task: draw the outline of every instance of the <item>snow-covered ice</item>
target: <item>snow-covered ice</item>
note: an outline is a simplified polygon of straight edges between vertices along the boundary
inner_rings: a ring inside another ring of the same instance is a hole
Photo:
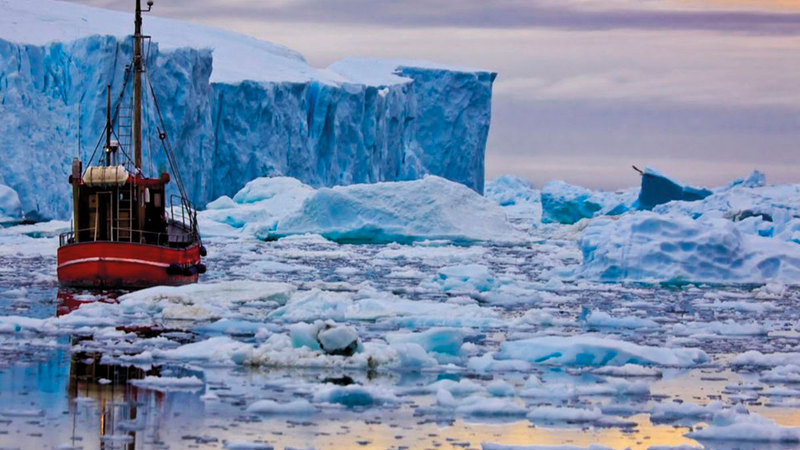
[[[585,262],[579,272],[581,276],[603,281],[688,282],[733,283],[737,284],[760,283],[775,280],[792,283],[800,279],[800,246],[780,240],[742,233],[731,220],[702,218],[696,220],[685,216],[665,215],[648,212],[638,212],[615,219],[606,218],[598,219],[587,226],[579,242]]]
[[[275,223],[262,226],[256,232],[257,237],[264,239],[273,239],[295,234],[318,234],[338,242],[375,243],[397,242],[406,243],[422,240],[445,240],[458,243],[487,242],[518,244],[525,240],[525,236],[509,225],[502,208],[462,185],[434,176],[428,176],[420,180],[404,182],[364,184],[319,189],[305,199],[301,207]]]
[[[535,363],[545,364],[591,366],[638,364],[683,367],[698,365],[708,361],[708,356],[702,350],[686,348],[668,348],[650,347],[597,335],[577,335],[568,337],[556,336],[548,336],[503,342],[498,357],[505,359],[519,359]]]

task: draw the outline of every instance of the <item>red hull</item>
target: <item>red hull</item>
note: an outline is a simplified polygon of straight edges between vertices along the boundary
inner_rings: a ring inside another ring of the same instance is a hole
[[[195,243],[185,248],[179,248],[127,242],[87,242],[66,245],[58,249],[58,281],[63,286],[86,288],[113,288],[128,289],[143,288],[158,285],[182,285],[196,282],[198,278],[198,271],[201,266],[200,244]]]

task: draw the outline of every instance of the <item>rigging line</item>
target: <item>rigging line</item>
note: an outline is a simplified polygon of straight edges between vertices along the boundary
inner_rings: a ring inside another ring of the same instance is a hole
[[[167,149],[162,140],[162,145],[164,148],[167,159],[176,178],[176,183],[183,198],[187,198],[180,174],[177,170],[177,164],[172,154],[171,149]],[[145,70],[146,84],[151,94],[154,105],[158,114],[159,121],[165,133],[166,130],[154,90],[152,80],[150,76],[149,70]],[[149,65],[152,43],[152,39],[148,38],[144,61]],[[150,159],[152,164],[152,149],[151,147]]]
[[[159,138],[164,149],[166,158],[176,180],[176,184],[181,195],[181,203],[185,206],[188,211],[191,211],[191,203],[188,198],[182,178],[178,169],[178,165],[171,147],[171,144],[166,134],[166,129],[157,99],[153,86],[152,80],[150,76],[150,72],[146,69],[145,74],[147,86],[151,94],[152,100],[156,110],[161,129],[159,129]],[[149,61],[149,57],[151,48],[152,40],[148,40],[148,46],[145,61]],[[152,160],[152,148],[151,150],[151,162]],[[165,137],[161,138],[162,134]]]
[[[186,194],[180,173],[177,169],[177,162],[174,157],[168,137],[166,135],[166,129],[157,99],[151,81],[149,84],[151,94],[161,127],[160,133],[163,133],[164,137],[161,141],[165,151],[166,156],[176,178],[176,183],[182,196],[183,202],[189,206],[191,205]],[[150,80],[148,73],[148,81]]]
[[[155,174],[153,160],[153,153],[154,153],[152,141],[152,125],[151,120],[149,120],[151,111],[149,109],[149,102],[143,101],[144,117],[148,119],[144,121],[144,128],[146,128],[146,142],[148,155],[149,165],[149,173]],[[149,76],[146,80],[147,83],[149,83]]]
[[[133,161],[125,150],[121,144],[118,147],[119,149],[123,154],[129,163],[133,164]],[[120,137],[112,128],[112,136],[116,137],[118,144],[120,141]]]
[[[188,198],[180,173],[177,168],[177,163],[168,137],[166,133],[166,129],[163,118],[153,86],[152,81],[148,72],[146,72],[150,92],[162,130],[159,130],[159,138],[163,147],[168,161],[176,180],[177,185],[181,196],[181,202],[188,212],[191,227],[193,233],[198,240],[198,242],[202,242],[198,231],[197,220],[197,214],[196,209],[192,215],[192,205]]]
[[[143,120],[143,128],[147,128],[146,136],[147,135],[146,143],[148,148],[149,171],[152,175],[154,172],[153,156],[152,133],[152,125],[150,120]],[[152,44],[152,40],[146,37],[147,45],[143,60],[144,63],[145,83],[151,85],[149,74],[147,68],[149,67],[151,50]],[[147,96],[142,103],[144,111],[144,117],[149,119]]]
[[[121,105],[130,77],[130,70],[126,70],[122,90],[117,100],[117,102],[112,120],[112,128],[117,121]],[[90,157],[87,161],[89,162],[86,169],[87,170],[95,156],[100,146],[103,141],[105,136],[105,132],[100,136],[96,145]]]

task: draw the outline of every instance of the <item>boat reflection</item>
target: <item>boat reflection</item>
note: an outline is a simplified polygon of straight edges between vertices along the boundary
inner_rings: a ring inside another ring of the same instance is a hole
[[[103,363],[103,354],[78,351],[70,354],[67,390],[68,409],[72,424],[69,440],[72,447],[90,446],[105,449],[129,449],[142,448],[137,443],[147,442],[147,447],[159,446],[159,417],[148,420],[150,415],[158,415],[165,399],[164,393],[139,389],[129,382],[151,376],[160,376],[161,368],[157,366],[147,368]],[[75,311],[83,305],[96,302],[117,303],[124,291],[94,291],[67,289],[58,289],[56,315],[60,317]],[[71,336],[69,341],[73,349],[86,338]]]
[[[78,352],[71,355],[69,373],[68,396],[73,425],[83,421],[89,427],[82,429],[74,426],[71,438],[72,446],[93,441],[93,436],[84,434],[94,429],[98,435],[100,448],[119,448],[134,449],[142,434],[157,437],[159,420],[148,420],[148,415],[157,414],[164,400],[164,394],[159,392],[141,391],[129,382],[149,376],[160,376],[160,368],[152,367],[147,370],[138,367],[102,364],[102,354]],[[154,444],[158,438],[148,440]]]
[[[100,302],[113,304],[118,302],[118,297],[125,294],[127,291],[93,291],[77,289],[59,288],[56,300],[56,316],[60,317],[76,310],[81,306],[88,303]]]

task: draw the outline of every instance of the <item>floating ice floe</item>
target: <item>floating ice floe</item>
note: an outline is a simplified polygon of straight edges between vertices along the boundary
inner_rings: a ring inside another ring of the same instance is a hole
[[[273,400],[261,400],[254,402],[247,407],[246,411],[250,413],[266,415],[294,416],[299,415],[310,415],[316,413],[317,409],[309,402],[303,399],[299,399],[290,402],[280,403]]]
[[[375,386],[362,386],[358,385],[340,386],[332,385],[328,384],[317,389],[313,398],[315,402],[340,404],[349,407],[363,407],[397,403],[399,400],[392,391],[386,388]]]
[[[574,336],[548,336],[502,342],[497,358],[502,359],[517,359],[542,364],[593,366],[636,364],[682,367],[689,367],[704,363],[710,359],[702,350],[690,348],[664,348],[640,345],[625,341],[594,335],[576,335]]]
[[[479,264],[469,264],[465,265],[451,266],[444,267],[438,270],[436,281],[441,285],[442,289],[446,292],[470,291],[485,292],[490,290],[496,286],[497,282],[494,276],[487,266]]]
[[[612,379],[595,383],[582,384],[555,382],[543,382],[537,379],[529,378],[524,387],[519,393],[521,397],[537,399],[558,400],[573,400],[585,397],[642,397],[650,394],[649,385],[642,381],[631,381],[620,379]]]
[[[401,245],[396,243],[392,243],[387,245],[375,255],[377,259],[388,260],[394,263],[399,260],[406,260],[417,261],[431,265],[454,265],[463,264],[484,258],[488,251],[486,247],[474,245],[467,247],[463,246],[445,245],[435,245],[425,242],[419,242],[412,245]]]
[[[439,380],[426,387],[423,391],[434,393],[445,391],[449,392],[451,395],[461,397],[483,392],[484,390],[483,386],[476,382],[469,379],[464,378],[459,380],[445,379]]]
[[[712,418],[708,427],[687,433],[686,436],[699,441],[728,441],[740,443],[744,442],[779,443],[800,443],[800,427],[782,426],[769,419],[755,414],[740,413],[732,414],[715,414]]]
[[[486,389],[488,393],[494,396],[499,397],[506,397],[514,395],[515,391],[513,386],[507,382],[501,379],[495,379],[486,385]]]
[[[247,304],[251,306],[276,307],[286,303],[296,289],[293,285],[285,283],[262,282],[238,280],[204,284],[193,284],[175,287],[167,286],[159,286],[129,293],[119,298],[119,310],[130,313],[140,311],[166,319],[203,320],[232,316],[235,305]]]
[[[672,333],[676,336],[710,335],[723,336],[750,336],[765,335],[769,332],[771,328],[769,324],[758,323],[754,322],[738,322],[731,319],[723,322],[718,321],[710,322],[691,322],[675,324],[672,327]]]
[[[772,239],[742,234],[731,221],[723,219],[693,219],[683,216],[662,215],[649,212],[639,212],[614,219],[600,218],[591,222],[578,242],[584,255],[583,265],[579,272],[581,276],[599,281],[678,282],[704,282],[726,284],[764,283],[775,279],[794,284],[800,277],[800,246],[790,245]]]
[[[602,215],[619,215],[629,210],[635,199],[636,193],[634,189],[612,192],[592,191],[583,187],[571,185],[559,180],[555,180],[546,184],[541,192],[542,216],[542,222],[547,223],[573,224],[582,219],[590,218]]]
[[[545,406],[539,406],[534,408],[527,413],[527,418],[533,422],[542,423],[555,423],[562,422],[577,423],[594,422],[602,418],[603,414],[599,408],[593,408],[589,409],[585,408]]]
[[[255,236],[264,239],[273,239],[296,234],[318,234],[337,242],[378,243],[396,242],[407,243],[424,240],[442,240],[461,243],[490,242],[504,244],[519,244],[525,242],[525,236],[509,224],[501,207],[462,185],[432,175],[419,180],[403,182],[364,184],[319,189],[309,196],[299,209],[278,221],[277,225],[270,223],[259,226]]]
[[[252,345],[238,341],[226,336],[220,336],[182,345],[176,348],[162,350],[158,349],[154,350],[150,353],[154,359],[181,361],[184,362],[203,362],[217,364],[225,364],[242,363],[252,350]]]
[[[184,377],[166,377],[148,376],[142,379],[132,380],[129,382],[137,387],[160,391],[186,391],[184,390],[195,391],[204,388],[204,381],[194,376]]]
[[[751,350],[743,353],[735,357],[730,364],[733,366],[749,366],[774,367],[784,365],[800,365],[800,352],[778,352],[765,354],[759,351]]]
[[[370,288],[364,288],[356,292],[337,292],[315,289],[294,294],[289,302],[269,313],[269,319],[281,322],[310,322],[329,319],[339,322],[366,321],[381,321],[409,328],[438,326],[447,327],[483,327],[496,326],[501,323],[500,314],[474,304],[465,305],[423,300],[411,300]]]
[[[647,319],[632,316],[620,317],[613,317],[608,313],[601,311],[594,310],[585,315],[584,323],[591,328],[622,328],[627,329],[654,328],[658,326],[657,322]]]
[[[771,383],[800,383],[800,365],[796,364],[788,364],[775,367],[762,373],[760,377],[760,381]]]
[[[417,333],[387,333],[386,338],[390,344],[407,343],[414,343],[419,345],[427,352],[432,352],[456,356],[460,353],[466,334],[465,330],[457,328],[453,328],[434,327],[425,331]]]
[[[679,403],[656,403],[650,413],[650,418],[653,423],[668,423],[677,422],[686,419],[690,419],[694,421],[700,420],[707,421],[711,419],[716,415],[721,413],[736,414],[734,410],[727,408],[719,401],[715,401],[705,405],[699,405],[692,403],[685,402]],[[740,408],[739,413],[747,411]]]
[[[456,414],[462,416],[490,418],[513,418],[524,417],[528,409],[517,403],[511,399],[501,398],[491,398],[475,395],[466,398],[459,402],[455,409]]]

